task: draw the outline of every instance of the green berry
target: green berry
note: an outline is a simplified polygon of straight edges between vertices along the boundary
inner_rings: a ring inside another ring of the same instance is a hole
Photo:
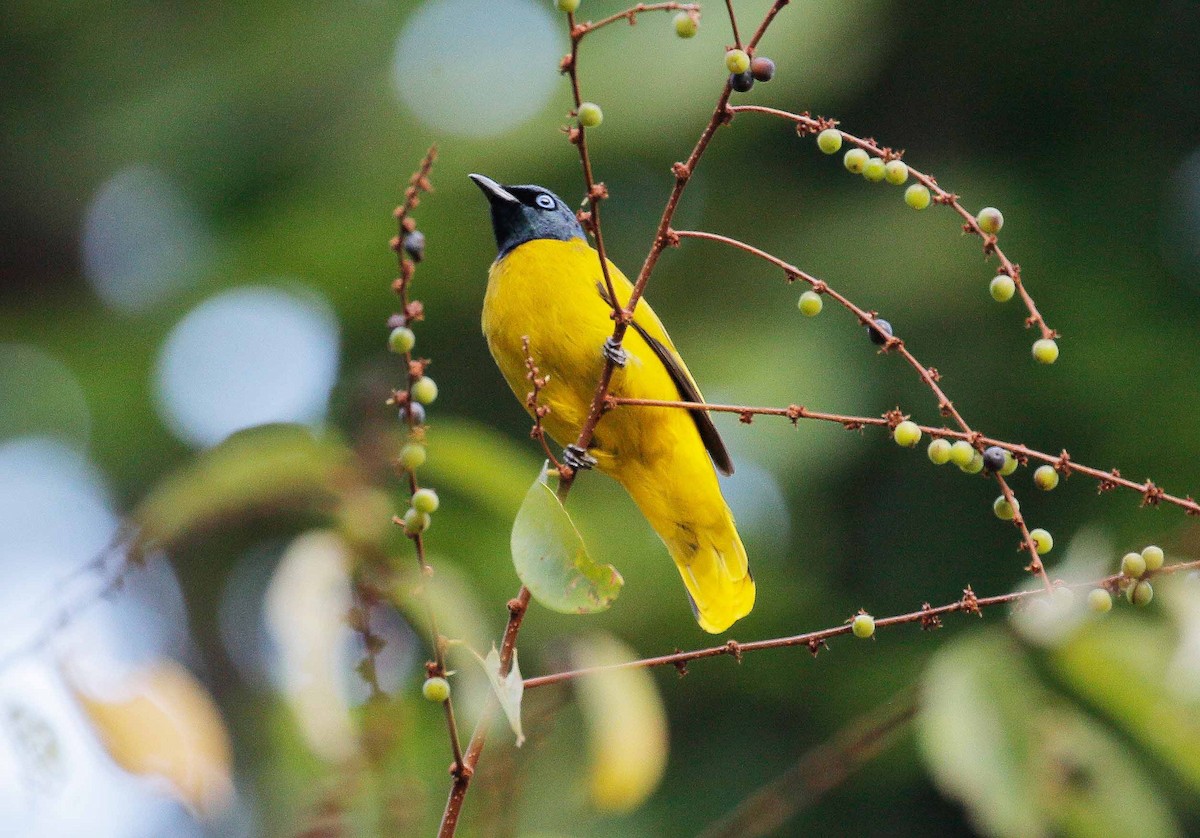
[[[907,180],[909,176],[909,171],[907,166],[903,161],[896,159],[887,162],[885,166],[885,178],[887,182],[893,185],[903,185]]]
[[[750,57],[744,50],[738,49],[731,49],[726,53],[725,58],[726,67],[731,74],[739,74],[744,73],[750,69]]]
[[[1019,462],[1011,452],[1005,451],[1005,460],[1004,464],[999,471],[999,475],[1006,477],[1014,473],[1019,466]]]
[[[694,37],[698,31],[698,19],[688,12],[681,12],[674,17],[674,29],[677,36],[684,39],[688,39]]]
[[[983,470],[984,464],[983,456],[979,451],[974,451],[970,462],[965,466],[960,467],[960,470],[968,474],[978,474]]]
[[[918,444],[922,436],[922,432],[920,428],[916,423],[909,420],[906,420],[899,423],[893,431],[893,437],[895,442],[902,447],[912,448]]]
[[[422,693],[424,698],[432,702],[441,703],[446,701],[450,695],[450,686],[448,680],[442,677],[432,677],[426,679],[422,687]],[[563,4],[565,0],[559,0],[560,8]],[[579,0],[574,0],[575,7],[578,5]]]
[[[439,497],[434,489],[424,488],[415,492],[412,497],[412,507],[419,513],[430,514],[436,511],[439,507]]]
[[[734,91],[741,92],[748,92],[753,86],[755,82],[753,74],[748,70],[741,73],[732,73],[729,78],[729,84]]]
[[[1035,485],[1044,491],[1051,491],[1059,484],[1059,475],[1053,466],[1046,464],[1037,468],[1034,473],[1033,478]]]
[[[881,157],[871,157],[864,166],[862,172],[865,179],[872,182],[879,182],[884,179],[886,170],[886,165]]]
[[[823,130],[818,134],[817,143],[820,150],[824,153],[830,155],[837,153],[842,148],[842,137],[841,132],[833,128],[828,128]]]
[[[823,302],[820,295],[815,292],[810,290],[801,294],[798,303],[798,308],[805,316],[812,317],[820,313],[823,307]]]
[[[1137,578],[1142,576],[1147,570],[1147,563],[1140,553],[1131,552],[1124,555],[1121,562],[1121,573],[1128,578]]]
[[[999,520],[1009,521],[1013,520],[1020,507],[1018,501],[1014,498],[1012,502],[1008,501],[1004,496],[998,496],[993,503],[993,512]]]
[[[414,508],[408,509],[403,517],[403,524],[405,533],[410,536],[416,535],[421,533],[428,529],[431,523],[431,517],[426,513],[420,512]]]
[[[401,466],[407,470],[411,471],[417,469],[425,463],[427,458],[427,452],[425,446],[418,443],[407,443],[401,449],[398,456],[398,461]]]
[[[1052,551],[1054,543],[1053,538],[1049,532],[1041,527],[1030,531],[1030,536],[1036,547],[1040,556]]]
[[[982,232],[988,235],[997,235],[1003,225],[1004,221],[1002,213],[997,209],[993,207],[984,207],[976,217],[976,221]]]
[[[412,384],[411,389],[412,398],[419,403],[426,405],[433,403],[436,399],[438,395],[438,388],[434,380],[428,376],[424,376]]]
[[[929,445],[927,451],[928,458],[934,465],[942,465],[948,462],[951,458],[952,446],[948,440],[941,438],[936,438]]]
[[[905,192],[905,200],[908,206],[916,210],[922,210],[928,207],[931,201],[931,195],[929,189],[922,184],[916,183],[909,186]]]
[[[1034,342],[1032,349],[1032,355],[1038,362],[1046,365],[1053,364],[1059,356],[1059,350],[1056,343],[1053,339],[1043,338]]]
[[[765,57],[756,56],[752,60],[750,66],[750,70],[755,80],[761,82],[768,82],[772,80],[776,71],[776,66],[773,60]]]
[[[1112,599],[1111,594],[1105,589],[1101,588],[1097,588],[1090,591],[1087,598],[1087,603],[1090,610],[1097,613],[1106,613],[1112,609]]]
[[[862,174],[869,159],[867,152],[859,148],[855,148],[848,151],[844,156],[844,165],[847,170],[855,174]]]
[[[860,639],[866,639],[872,637],[875,631],[875,622],[873,617],[864,613],[860,613],[854,617],[851,625],[853,634]]]
[[[579,107],[577,111],[577,116],[579,124],[585,128],[591,128],[599,126],[603,120],[603,113],[600,106],[592,102],[583,102]]]
[[[975,456],[976,452],[972,445],[964,440],[957,440],[952,444],[950,454],[950,459],[954,464],[960,468],[964,468],[970,465]]]
[[[1159,547],[1151,545],[1144,548],[1141,553],[1148,571],[1157,571],[1163,566],[1165,557],[1164,551]]]
[[[1149,604],[1153,598],[1154,592],[1151,583],[1143,580],[1132,586],[1126,592],[1126,597],[1129,602],[1139,607],[1143,607]]]
[[[415,345],[415,334],[411,329],[402,326],[393,329],[389,336],[388,345],[390,351],[397,354],[404,354],[412,350]]]
[[[989,290],[993,299],[999,302],[1006,302],[1014,296],[1016,289],[1015,283],[1011,276],[1004,274],[999,274],[990,281]]]
[[[1006,454],[1005,450],[997,446],[989,446],[983,453],[984,468],[991,472],[997,472],[1004,467],[1006,460]]]

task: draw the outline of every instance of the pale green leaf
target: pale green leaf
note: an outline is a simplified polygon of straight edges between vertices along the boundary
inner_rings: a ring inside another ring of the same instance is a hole
[[[549,609],[564,613],[591,613],[606,610],[617,597],[624,581],[612,565],[598,563],[590,557],[582,538],[568,514],[546,481],[544,470],[528,491],[514,522],[511,537],[511,547],[514,565],[518,576],[537,601]]]
[[[485,658],[475,655],[484,669],[492,689],[500,704],[516,737],[516,744],[519,748],[525,740],[521,722],[521,708],[524,686],[518,663],[517,650],[513,649],[511,667],[507,675],[500,675],[500,655],[494,646]]]

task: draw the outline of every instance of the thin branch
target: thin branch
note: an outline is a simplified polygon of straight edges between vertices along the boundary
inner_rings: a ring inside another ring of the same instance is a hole
[[[725,0],[727,12],[734,38],[736,48],[741,49],[743,45],[741,39],[738,27],[736,15],[733,8],[732,0]]]
[[[670,230],[674,242],[684,238],[704,239],[742,250],[782,269],[790,282],[800,279],[810,284],[815,291],[829,296],[855,315],[859,322],[884,338],[881,352],[895,351],[905,359],[936,397],[939,409],[943,415],[952,418],[967,435],[976,449],[982,451],[983,447],[978,440],[980,436],[966,422],[938,383],[940,376],[935,368],[925,366],[908,350],[903,341],[881,325],[876,312],[863,309],[830,287],[826,282],[767,252],[736,239],[702,231]],[[1004,478],[997,473],[995,477],[1003,495],[1014,507],[1012,522],[1019,530],[1024,546],[1032,558],[1027,569],[1039,576],[1048,591],[1052,586],[1046,573],[1035,543],[1014,499],[1013,493]]]
[[[1001,271],[1012,278],[1028,312],[1025,322],[1026,328],[1036,325],[1044,338],[1058,338],[1060,334],[1048,325],[1024,285],[1020,266],[1010,260],[1000,247],[996,236],[983,232],[974,216],[959,202],[959,196],[940,187],[934,177],[909,166],[910,177],[928,188],[933,194],[934,202],[950,206],[963,220],[963,230],[982,238],[984,255],[995,254],[999,261]],[[797,132],[802,135],[815,134],[828,128],[836,128],[836,120],[815,118],[806,113],[798,114],[779,109],[753,105],[743,105],[729,108],[732,113],[759,113],[786,119],[796,124]],[[843,140],[885,160],[901,159],[904,153],[878,144],[871,138],[861,138],[837,128]]]
[[[833,739],[808,751],[793,765],[779,774],[701,834],[700,838],[755,838],[773,833],[797,814],[817,802],[828,792],[842,783],[855,771],[892,745],[915,717],[918,709],[916,697],[911,690],[844,727]]]
[[[1181,508],[1189,515],[1200,516],[1200,504],[1190,496],[1181,497],[1165,492],[1150,480],[1140,483],[1121,477],[1118,469],[1105,471],[1074,461],[1065,449],[1056,456],[1028,446],[978,434],[954,430],[941,426],[918,425],[922,432],[934,437],[978,443],[985,447],[1001,447],[1021,460],[1035,459],[1054,466],[1056,470],[1065,475],[1077,472],[1099,480],[1098,492],[1106,492],[1121,486],[1142,495],[1142,506],[1155,506],[1163,503]],[[897,410],[876,417],[825,413],[794,404],[783,408],[670,400],[639,399],[609,395],[606,399],[606,410],[621,406],[673,408],[737,414],[745,424],[755,415],[786,417],[794,423],[801,419],[839,423],[849,430],[857,430],[865,426],[878,426],[892,428],[906,415]]]
[[[566,682],[580,677],[618,670],[670,666],[684,671],[690,661],[729,655],[739,661],[746,652],[804,646],[815,656],[832,638],[852,632],[851,619],[841,625],[795,635],[748,642],[729,641],[720,645],[615,664],[564,671],[525,679],[524,686],[528,689]],[[1120,573],[1081,583],[1058,583],[1049,590],[1038,588],[987,597],[978,597],[968,585],[961,599],[933,608],[927,603],[917,610],[903,614],[873,619],[876,629],[918,622],[924,630],[940,627],[941,617],[958,612],[980,615],[981,609],[1050,595],[1058,588],[1105,588],[1111,591],[1128,579]],[[1200,568],[1200,559],[1165,566],[1154,572],[1147,572],[1142,579]]]
[[[542,420],[552,411],[549,406],[540,404],[540,394],[550,380],[548,375],[543,376],[532,355],[530,340],[529,336],[522,336],[521,341],[525,356],[526,378],[530,382],[532,389],[526,396],[526,405],[532,414],[534,423],[529,436],[540,443],[547,458],[562,477],[564,466],[557,458],[547,441],[546,433]]]
[[[701,5],[693,3],[663,2],[661,3],[640,3],[619,13],[614,14],[595,22],[590,21],[580,24],[574,24],[573,14],[571,18],[571,35],[573,40],[580,40],[588,34],[604,27],[622,20],[627,20],[631,26],[636,23],[637,15],[647,12],[664,11],[683,11],[697,13],[701,12]]]

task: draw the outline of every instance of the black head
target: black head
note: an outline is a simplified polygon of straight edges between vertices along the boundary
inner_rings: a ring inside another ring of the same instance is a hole
[[[520,244],[537,239],[549,239],[565,241],[586,236],[574,212],[552,192],[542,187],[534,185],[504,186],[483,175],[471,174],[471,178],[488,199],[499,256],[503,256]]]

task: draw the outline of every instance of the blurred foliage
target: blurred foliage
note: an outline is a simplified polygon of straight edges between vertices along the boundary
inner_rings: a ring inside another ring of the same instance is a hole
[[[542,455],[478,333],[479,305],[494,248],[484,206],[466,172],[549,186],[571,201],[582,193],[576,154],[558,131],[571,100],[564,80],[530,120],[495,136],[438,132],[396,89],[429,80],[392,77],[395,44],[426,2],[80,3],[10,0],[0,14],[0,138],[0,347],[0,437],[53,432],[81,446],[112,483],[122,508],[171,545],[203,671],[232,734],[239,794],[260,834],[294,835],[326,818],[351,834],[429,834],[444,798],[450,756],[441,712],[420,698],[425,630],[410,546],[383,523],[406,502],[388,462],[400,439],[384,398],[402,373],[384,349],[394,258],[386,246],[404,180],[431,141],[441,148],[432,194],[415,213],[429,244],[414,284],[429,316],[417,326],[419,355],[431,358],[442,395],[430,409],[428,481],[442,496],[428,539],[438,577],[431,588],[441,627],[481,652],[498,636],[517,582],[510,559],[510,526]],[[780,71],[745,100],[837,116],[846,128],[899,148],[967,203],[1005,211],[1004,240],[1064,349],[1056,366],[1035,367],[1016,303],[998,307],[986,293],[993,268],[945,210],[909,211],[897,190],[853,178],[783,124],[746,114],[717,136],[682,204],[678,223],[741,237],[794,262],[887,317],[978,429],[1193,494],[1199,489],[1200,265],[1194,261],[1197,150],[1200,10],[1183,0],[1138,4],[854,0],[789,4],[762,45]],[[1146,610],[1087,622],[1053,648],[1005,631],[1001,614],[951,620],[942,632],[882,631],[874,642],[693,663],[688,677],[653,671],[670,729],[664,780],[644,805],[621,814],[595,808],[582,746],[589,722],[568,689],[538,688],[522,701],[527,743],[517,752],[506,730],[494,730],[466,810],[471,828],[484,835],[693,835],[835,732],[919,680],[930,698],[918,730],[799,816],[782,834],[1193,834],[1200,830],[1195,693],[1178,686],[1197,635],[1169,595]],[[991,517],[992,484],[940,469],[872,432],[717,416],[740,473],[726,485],[759,585],[758,605],[734,636],[763,638],[837,624],[862,606],[879,616],[956,598],[963,587],[998,594],[1023,581],[1013,529]],[[879,355],[843,311],[802,322],[779,272],[709,244],[667,251],[648,293],[709,399],[874,414],[899,405],[922,422],[939,422],[934,402],[898,358]],[[363,752],[346,763],[319,760],[273,682],[238,668],[217,619],[249,556],[270,559],[312,526],[337,526],[356,578],[395,580],[382,593],[407,619],[388,639],[396,658],[386,703],[354,703]],[[173,437],[155,402],[154,373],[165,337],[185,313],[220,290],[285,277],[330,301],[342,326],[340,372],[327,429],[252,431],[200,455]],[[709,3],[697,39],[678,41],[665,14],[588,38],[581,62],[585,96],[604,105],[605,124],[589,137],[599,175],[613,195],[604,212],[611,257],[629,273],[639,265],[672,180],[669,166],[689,150],[724,77],[719,55],[730,38],[718,5]],[[519,643],[526,676],[569,666],[581,637],[604,631],[639,655],[704,645],[664,549],[617,485],[590,474],[573,489],[568,509],[595,560],[613,564],[627,583],[610,610],[583,618],[532,608]],[[91,201],[116,171],[149,164],[175,182],[211,231],[203,275],[138,314],[106,309],[86,279],[81,243]],[[1035,494],[1024,468],[1014,478],[1024,514],[1061,542],[1101,521],[1118,555],[1153,540],[1175,560],[1200,555],[1200,531],[1175,509],[1138,509],[1138,497],[1071,478],[1051,495]],[[459,647],[450,649],[465,735],[487,692],[484,675]],[[447,39],[428,76],[469,71],[478,59]],[[612,0],[583,0],[587,18],[624,8]],[[557,55],[512,56],[554,75]],[[769,3],[735,2],[746,27]],[[565,49],[563,22],[539,3]],[[30,345],[51,360],[17,363]]]

